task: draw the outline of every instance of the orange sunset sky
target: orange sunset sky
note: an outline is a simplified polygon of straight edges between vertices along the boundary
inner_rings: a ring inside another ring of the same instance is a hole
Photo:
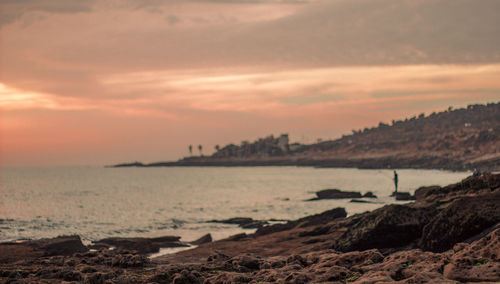
[[[500,0],[177,0],[0,0],[0,166],[102,165],[139,160],[145,162],[172,160],[188,155],[188,146],[202,144],[206,155],[212,153],[216,144],[238,143],[273,134],[289,133],[292,142],[310,143],[319,138],[334,139],[355,129],[374,126],[379,123],[470,104],[500,102]]]

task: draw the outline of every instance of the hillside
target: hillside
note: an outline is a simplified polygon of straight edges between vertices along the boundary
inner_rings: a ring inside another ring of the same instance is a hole
[[[212,156],[197,156],[187,157],[176,162],[164,162],[145,165],[141,164],[124,164],[119,166],[243,166],[288,165],[328,167],[389,168],[438,168],[454,170],[470,170],[476,168],[489,171],[500,170],[500,102],[484,105],[470,105],[466,108],[453,110],[452,108],[438,113],[433,113],[427,116],[423,114],[402,120],[394,121],[390,124],[380,123],[377,127],[353,130],[353,134],[344,136],[340,139],[305,145],[296,143],[290,144],[288,135],[284,134],[278,137],[270,136],[252,142],[244,141],[240,145],[230,144],[218,149]]]

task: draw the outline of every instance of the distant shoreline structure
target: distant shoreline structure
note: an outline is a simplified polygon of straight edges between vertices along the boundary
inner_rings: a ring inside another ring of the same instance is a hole
[[[244,141],[239,145],[229,144],[221,148],[216,145],[216,152],[209,156],[191,156],[175,161],[150,163],[146,164],[139,162],[117,164],[108,167],[142,167],[203,166],[239,167],[252,166],[297,166],[335,168],[386,169],[401,168],[424,169],[440,169],[458,171],[470,171],[477,169],[484,171],[500,171],[500,102],[483,105],[470,105],[466,108],[453,110],[451,107],[444,111],[426,116],[422,114],[404,120],[392,121],[391,125],[380,122],[377,127],[354,130],[352,135],[345,135],[338,139],[306,145],[297,143],[289,144],[288,134],[283,134],[278,137],[270,136],[252,142]]]

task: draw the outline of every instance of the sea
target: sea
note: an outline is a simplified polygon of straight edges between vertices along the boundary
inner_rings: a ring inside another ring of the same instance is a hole
[[[338,207],[344,207],[349,215],[372,210],[391,203],[402,203],[389,196],[394,191],[393,170],[369,170],[334,168],[288,167],[168,167],[144,168],[65,167],[46,168],[0,168],[0,242],[54,237],[62,235],[79,235],[86,243],[108,237],[156,237],[169,235],[180,236],[182,241],[192,241],[208,233],[215,239],[220,239],[243,232],[250,233],[255,230],[241,228],[235,225],[212,223],[207,221],[239,217],[248,217],[258,220],[273,220],[277,222],[296,219]],[[446,185],[457,182],[470,175],[470,172],[456,172],[433,170],[399,169],[399,190],[412,193],[421,186]],[[348,200],[330,200],[306,201],[315,197],[315,191],[333,188],[349,191],[372,192],[379,197],[372,203],[353,203]]]

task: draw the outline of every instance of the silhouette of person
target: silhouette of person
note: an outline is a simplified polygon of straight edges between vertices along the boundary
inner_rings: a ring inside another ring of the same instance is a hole
[[[398,186],[398,175],[396,171],[394,171],[394,179],[393,177],[395,188],[395,192],[397,192]]]
[[[475,177],[479,176],[479,173],[477,169],[475,168],[474,167],[473,176]]]

